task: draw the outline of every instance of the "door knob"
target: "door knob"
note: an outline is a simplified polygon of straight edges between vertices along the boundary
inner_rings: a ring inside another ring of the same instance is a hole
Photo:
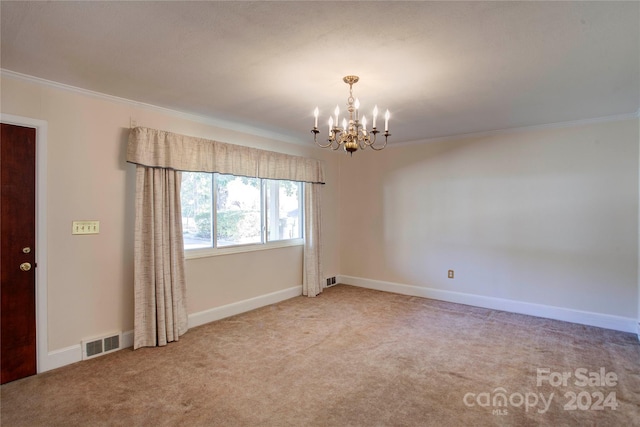
[[[27,262],[20,264],[20,269],[25,272],[30,270],[32,266],[31,265],[31,264]]]

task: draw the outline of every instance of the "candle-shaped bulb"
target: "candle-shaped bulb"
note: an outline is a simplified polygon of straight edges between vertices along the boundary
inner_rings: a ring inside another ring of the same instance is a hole
[[[318,124],[318,122],[319,110],[317,106],[314,111],[314,116],[315,120],[314,123],[314,129],[317,128]]]
[[[376,121],[378,113],[378,109],[377,104],[374,108],[373,113],[373,121],[372,125],[375,130],[376,127]]]
[[[334,110],[335,116],[335,123],[337,127],[339,123],[338,117],[339,119],[339,113],[340,111],[339,106],[336,106],[336,109]]]
[[[365,131],[366,133],[366,129],[367,121],[366,116],[363,116],[362,119],[362,123],[363,131]]]
[[[347,122],[346,118],[343,118],[343,128],[346,133],[347,130]]]
[[[361,108],[360,107],[360,103],[358,98],[355,99],[354,107],[357,109]]]
[[[329,120],[329,130],[331,133],[333,126],[334,122],[333,117],[330,117]]]
[[[387,108],[385,115],[385,132],[389,131],[388,130],[388,124],[390,116],[390,113],[388,109]]]

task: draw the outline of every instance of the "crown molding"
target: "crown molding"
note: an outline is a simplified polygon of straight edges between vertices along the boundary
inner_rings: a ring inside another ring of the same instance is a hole
[[[120,104],[165,114],[175,117],[228,130],[235,131],[256,136],[298,145],[305,144],[301,140],[290,135],[267,130],[253,126],[231,121],[175,110],[146,103],[107,94],[77,87],[5,69],[0,68],[0,76],[37,84],[51,88],[66,91],[91,97]]]
[[[388,147],[398,147],[431,143],[443,142],[455,140],[477,138],[519,133],[546,130],[566,128],[599,123],[612,122],[640,118],[640,109],[635,112],[623,114],[608,116],[553,123],[520,127],[507,128],[480,132],[475,132],[451,135],[447,136],[395,143],[389,145]]]
[[[299,145],[306,145],[306,142],[289,135],[241,123],[184,112],[90,90],[69,85],[5,69],[0,68],[0,76],[38,84],[52,88],[66,91],[125,105],[165,114],[203,124],[288,143]],[[479,132],[456,134],[440,137],[401,142],[390,143],[387,148],[391,148],[472,138],[476,138],[533,131],[556,129],[599,123],[626,120],[640,117],[640,108],[635,112],[624,114],[529,126],[508,128]]]

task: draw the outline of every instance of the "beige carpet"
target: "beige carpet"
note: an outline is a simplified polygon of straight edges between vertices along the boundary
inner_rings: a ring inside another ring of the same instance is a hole
[[[522,426],[623,426],[640,425],[640,347],[636,335],[514,314],[339,285],[328,289],[315,299],[300,297],[193,329],[169,347],[121,351],[1,386],[1,426],[321,426],[472,426],[499,425]],[[546,378],[537,386],[537,369],[547,369],[552,382],[569,372],[566,385],[551,386]],[[584,375],[595,383],[582,384]],[[598,378],[603,367],[606,378]]]

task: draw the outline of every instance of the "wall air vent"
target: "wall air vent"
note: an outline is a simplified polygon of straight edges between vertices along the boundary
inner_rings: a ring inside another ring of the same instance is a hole
[[[86,356],[89,357],[95,356],[103,352],[102,345],[102,340],[95,340],[97,341],[92,341],[88,342],[85,344],[86,352]]]
[[[101,337],[84,340],[82,342],[82,359],[85,360],[106,354],[120,349],[121,337],[121,333],[110,334],[110,335]]]
[[[114,350],[116,350],[120,348],[120,337],[119,335],[115,335],[110,337],[104,338],[104,351],[107,352]]]

